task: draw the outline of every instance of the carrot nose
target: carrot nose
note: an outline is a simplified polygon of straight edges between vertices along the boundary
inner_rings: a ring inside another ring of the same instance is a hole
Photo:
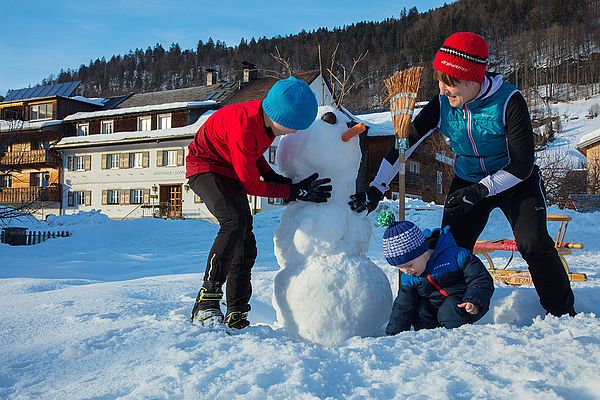
[[[342,141],[347,142],[352,138],[360,134],[366,130],[366,127],[364,123],[358,123],[347,130],[341,137]]]

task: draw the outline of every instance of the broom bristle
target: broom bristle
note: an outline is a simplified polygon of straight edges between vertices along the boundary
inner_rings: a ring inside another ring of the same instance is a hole
[[[404,139],[408,138],[408,128],[411,121],[414,108],[416,101],[416,96],[418,92],[424,67],[411,67],[411,68],[397,72],[392,76],[386,79],[384,82],[388,91],[388,96],[385,101],[390,101],[390,108],[395,134],[398,139]]]

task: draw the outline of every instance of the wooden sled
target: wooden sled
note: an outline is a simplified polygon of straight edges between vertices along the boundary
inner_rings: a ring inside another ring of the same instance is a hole
[[[490,255],[495,251],[509,251],[513,253],[518,251],[515,239],[499,239],[497,240],[480,240],[475,244],[473,253],[484,257],[489,265],[488,269],[494,280],[502,281],[507,284],[515,285],[532,284],[532,280],[531,276],[527,270],[500,268],[496,268]],[[588,280],[586,274],[573,272],[570,269],[564,255],[571,254],[572,249],[583,249],[583,244],[564,242],[568,224],[573,218],[566,216],[549,214],[547,217],[548,221],[559,222],[560,224],[555,241],[555,246],[557,250],[563,266],[568,276],[570,281],[579,282]]]

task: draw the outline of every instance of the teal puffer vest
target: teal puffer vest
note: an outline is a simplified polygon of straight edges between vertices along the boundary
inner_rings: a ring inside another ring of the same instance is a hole
[[[450,105],[447,96],[440,96],[440,132],[450,140],[450,146],[455,154],[454,167],[457,176],[471,182],[478,182],[485,177],[494,173],[506,166],[510,162],[509,158],[504,117],[507,103],[510,97],[517,89],[509,83],[503,82],[497,90],[482,98],[471,101],[461,107],[454,108]]]

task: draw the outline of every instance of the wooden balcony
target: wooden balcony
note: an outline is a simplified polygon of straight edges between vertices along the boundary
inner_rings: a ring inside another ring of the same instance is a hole
[[[8,152],[3,155],[0,161],[0,165],[12,166],[21,165],[26,165],[45,164],[56,165],[60,162],[58,156],[52,151],[42,149],[40,150],[36,150],[13,152]]]
[[[0,204],[18,204],[42,202],[61,202],[61,185],[53,185],[46,188],[38,187],[16,188],[0,188]]]

